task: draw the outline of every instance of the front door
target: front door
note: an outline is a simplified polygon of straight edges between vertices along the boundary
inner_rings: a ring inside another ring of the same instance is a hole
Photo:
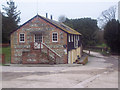
[[[43,38],[42,34],[35,34],[34,37],[34,48],[36,49],[40,49],[40,42],[43,42]],[[41,43],[41,48],[43,48],[43,45]]]

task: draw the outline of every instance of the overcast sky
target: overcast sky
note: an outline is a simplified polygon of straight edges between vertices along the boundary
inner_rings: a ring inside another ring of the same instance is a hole
[[[90,17],[94,19],[96,19],[100,16],[101,12],[105,10],[114,5],[118,5],[117,4],[119,0],[14,0],[18,8],[17,9],[21,11],[21,16],[20,14],[21,19],[21,23],[19,24],[22,24],[33,17],[34,16],[38,13],[39,15],[44,16],[45,16],[46,13],[48,13],[48,16],[53,15],[53,19],[56,20],[58,20],[58,17],[62,15],[64,15],[68,18],[73,18],[71,19],[79,18]],[[1,5],[5,5],[6,4],[6,0],[1,0]],[[0,8],[2,8],[1,6]]]

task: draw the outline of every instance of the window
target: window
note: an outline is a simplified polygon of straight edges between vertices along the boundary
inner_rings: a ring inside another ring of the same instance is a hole
[[[35,42],[42,42],[42,34],[35,34]]]
[[[75,34],[74,37],[74,48],[76,46],[75,43],[76,39],[75,38]]]
[[[78,36],[78,42],[79,40],[79,34]]]
[[[52,42],[58,42],[58,33],[57,32],[53,32],[52,37]]]
[[[76,36],[76,42],[78,40],[78,36]]]
[[[69,42],[71,42],[71,38],[69,34]]]
[[[74,47],[77,48],[78,46],[78,41],[77,38],[78,40],[77,36],[74,36]]]
[[[25,42],[25,34],[23,33],[22,32],[19,36],[19,41],[21,42]]]
[[[71,40],[73,43],[73,35],[71,35]]]

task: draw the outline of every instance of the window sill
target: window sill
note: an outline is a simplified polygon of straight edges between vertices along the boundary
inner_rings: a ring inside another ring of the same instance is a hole
[[[59,41],[52,41],[53,43],[57,43]]]
[[[24,42],[18,42],[21,43],[26,43]]]

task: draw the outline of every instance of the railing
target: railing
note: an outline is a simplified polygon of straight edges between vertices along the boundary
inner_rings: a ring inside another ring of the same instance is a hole
[[[99,50],[104,51],[102,50],[107,51],[108,51],[108,48],[106,47],[101,47],[93,46],[89,46],[84,49],[87,49],[92,50],[90,49],[95,50]]]
[[[40,52],[41,54],[41,51],[47,49],[47,55],[48,57],[51,56],[52,58],[52,55],[49,54],[53,54],[53,55],[55,62],[56,63],[57,56],[58,57],[62,57],[58,54],[47,45],[45,43],[39,42],[36,43],[36,42],[32,43],[31,44],[31,49],[34,50],[40,50]],[[49,59],[50,58],[48,58],[48,59]]]

